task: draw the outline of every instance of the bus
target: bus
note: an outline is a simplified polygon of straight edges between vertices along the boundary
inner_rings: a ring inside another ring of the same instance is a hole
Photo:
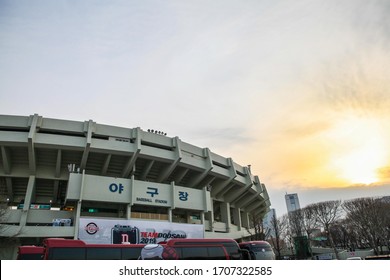
[[[172,243],[168,245],[167,243],[160,244],[148,244],[142,249],[140,259],[143,260],[229,260],[230,257],[226,249],[223,245],[211,243],[207,244],[178,244]]]
[[[275,260],[275,254],[270,244],[266,241],[249,241],[247,242],[243,242],[239,243],[239,247],[242,249],[248,250],[251,257],[251,259],[258,260]]]
[[[43,258],[44,252],[44,248],[43,246],[25,245],[23,246],[19,246],[18,249],[17,256],[17,260],[42,260]]]
[[[81,240],[77,240],[61,238],[48,238],[44,240],[44,254],[43,259],[48,260],[136,260],[139,258],[141,251],[145,244],[88,244]]]
[[[175,248],[188,248],[184,250],[192,251],[192,252],[204,250],[206,248],[212,246],[220,245],[225,249],[227,253],[227,258],[225,259],[233,260],[248,259],[244,257],[245,253],[243,250],[241,250],[238,244],[235,240],[231,239],[186,239],[174,238],[176,239],[171,239],[166,242],[166,245]],[[217,250],[216,248],[213,249]]]
[[[148,245],[144,244],[88,244],[81,240],[77,240],[61,238],[48,238],[43,241],[44,246],[43,259],[48,260],[135,260],[140,259],[142,249]],[[216,260],[221,259],[232,260],[249,259],[243,256],[244,250],[240,249],[238,243],[232,239],[171,239],[160,245],[169,251],[174,252],[175,256],[173,259],[186,260],[198,260],[207,259]]]

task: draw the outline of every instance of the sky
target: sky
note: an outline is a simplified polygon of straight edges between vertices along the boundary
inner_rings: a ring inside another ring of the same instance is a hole
[[[300,0],[296,1],[228,0],[187,0],[102,1],[0,0],[0,114],[29,116],[36,113],[44,117],[81,121],[92,120],[99,123],[131,128],[156,129],[199,147],[205,147],[244,166],[250,165],[252,171],[267,188],[273,208],[279,216],[287,212],[284,197],[285,193],[297,193],[302,207],[312,203],[337,199],[346,200],[360,197],[390,195],[390,16],[390,2],[386,0]]]

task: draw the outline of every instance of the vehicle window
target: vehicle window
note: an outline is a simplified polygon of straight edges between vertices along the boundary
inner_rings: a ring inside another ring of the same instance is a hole
[[[92,260],[117,260],[121,259],[121,248],[95,248],[91,247],[93,248],[87,248],[87,258],[85,259]]]
[[[68,247],[70,248],[50,248],[49,255],[49,259],[60,260],[81,260],[85,259],[85,248],[74,248]]]
[[[208,259],[208,253],[207,248],[203,247],[182,247],[181,250],[181,259],[187,260],[190,259],[195,260],[199,260]]]
[[[182,248],[178,247],[174,247],[174,249],[175,249],[178,256],[178,259],[183,259],[182,256]]]
[[[136,247],[132,248],[128,247],[130,248],[122,248],[122,259],[127,260],[137,260],[139,257],[141,253],[142,247]]]
[[[270,245],[266,244],[256,244],[251,246],[253,251],[255,252],[268,251],[272,251],[272,247]]]
[[[18,254],[18,259],[21,260],[38,260],[42,259],[42,255],[40,254],[20,254],[19,256]]]
[[[214,260],[222,260],[226,259],[225,251],[224,251],[222,247],[209,247],[208,249],[208,253],[209,257],[207,258]]]
[[[222,245],[224,245],[229,255],[232,260],[237,260],[241,259],[241,253],[239,247],[234,245],[235,244],[227,243],[226,243]]]

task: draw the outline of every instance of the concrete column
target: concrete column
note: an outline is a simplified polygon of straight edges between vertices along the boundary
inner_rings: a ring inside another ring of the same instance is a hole
[[[74,226],[74,240],[77,240],[78,238],[78,232],[80,224],[80,220],[81,212],[82,201],[80,200],[78,200],[76,207],[76,214]]]
[[[168,208],[167,212],[168,216],[168,221],[171,222],[172,222],[172,215],[173,217],[172,212],[172,208]]]
[[[203,212],[200,212],[200,218],[201,224],[204,224],[205,222],[205,212],[201,211]]]
[[[241,217],[240,208],[233,208],[233,215],[235,224],[237,227],[240,232],[241,230],[242,224]]]
[[[76,214],[75,221],[74,226],[75,224],[74,234],[74,238],[75,240],[78,239],[78,232],[80,224],[81,209],[83,196],[84,189],[85,175],[85,170],[82,170],[82,176],[80,190],[80,194],[79,199],[76,206]]]
[[[249,229],[250,227],[250,223],[249,214],[246,212],[241,212],[241,216],[242,226]]]
[[[21,227],[26,225],[28,213],[30,209],[30,205],[35,192],[35,183],[36,179],[34,175],[30,175],[29,178],[27,186],[27,188],[24,200],[24,204],[22,212],[20,221],[20,225]]]
[[[213,201],[214,200],[210,199],[210,211],[204,212],[204,216],[206,221],[207,219],[209,224],[208,227],[210,231],[210,232],[214,232],[214,216],[213,205]],[[205,227],[206,229],[206,224]]]
[[[214,216],[213,211],[208,211],[210,212],[205,212],[204,215],[205,219],[204,224],[208,219],[208,227],[207,227],[206,226],[206,223],[205,226],[205,228],[208,228],[210,232],[214,232]]]
[[[227,232],[230,232],[231,221],[230,220],[230,204],[226,202],[222,202],[224,203],[221,203],[220,208],[221,212],[221,216],[222,222],[224,222],[226,225]]]
[[[131,219],[131,204],[127,204],[126,209],[126,219]]]

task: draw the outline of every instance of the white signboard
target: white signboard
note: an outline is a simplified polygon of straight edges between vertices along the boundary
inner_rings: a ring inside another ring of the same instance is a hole
[[[151,205],[165,207],[171,207],[172,205],[171,192],[172,186],[165,184],[154,183],[139,181],[135,181],[133,188],[133,203],[138,204]]]
[[[190,224],[174,223],[162,221],[130,220],[101,219],[87,218],[80,218],[79,231],[78,238],[86,243],[95,244],[119,244],[124,243],[139,244],[154,244],[166,241],[173,238],[204,238],[204,226],[199,224]]]
[[[204,210],[208,208],[206,207],[205,206],[205,194],[204,190],[200,190],[196,189],[180,187],[176,186],[174,191],[175,205],[176,208],[188,209],[199,210]]]
[[[69,178],[67,195],[66,200],[98,201],[142,205],[170,208],[176,208],[198,210],[206,212],[211,210],[211,203],[210,192],[203,189],[198,189],[188,188],[171,184],[165,184],[118,178],[90,175],[75,174],[71,173]]]

